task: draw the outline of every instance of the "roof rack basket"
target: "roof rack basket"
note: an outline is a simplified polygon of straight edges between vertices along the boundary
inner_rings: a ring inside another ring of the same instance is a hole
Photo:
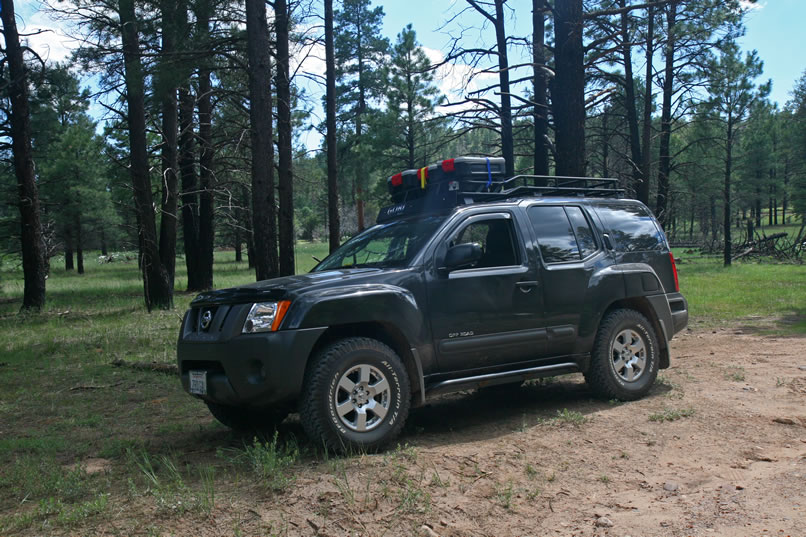
[[[377,221],[386,221],[406,215],[443,210],[472,203],[499,201],[520,197],[584,197],[619,198],[624,196],[625,191],[619,187],[618,179],[581,177],[522,175],[504,178],[504,158],[457,157],[416,170],[407,170],[392,176],[387,179],[390,194],[394,205],[382,208]]]

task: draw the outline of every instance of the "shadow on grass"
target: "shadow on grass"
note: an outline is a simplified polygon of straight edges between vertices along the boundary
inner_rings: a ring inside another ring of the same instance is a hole
[[[801,337],[806,336],[806,308],[803,308],[794,310],[778,318],[766,319],[762,319],[753,324],[748,323],[746,319],[741,321],[737,328],[743,332],[750,334],[764,336],[784,336]]]

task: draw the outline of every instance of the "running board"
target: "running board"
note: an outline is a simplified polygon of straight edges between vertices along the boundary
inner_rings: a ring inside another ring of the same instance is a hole
[[[572,362],[562,363],[508,371],[447,380],[435,384],[425,389],[428,396],[474,388],[479,386],[501,384],[511,381],[524,380],[557,374],[580,372],[579,364]]]

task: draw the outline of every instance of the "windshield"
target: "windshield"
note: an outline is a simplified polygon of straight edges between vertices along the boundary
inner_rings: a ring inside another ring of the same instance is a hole
[[[420,219],[392,222],[374,226],[349,240],[319,264],[313,271],[319,271],[353,267],[400,268],[406,267],[444,220],[446,216],[433,216]]]

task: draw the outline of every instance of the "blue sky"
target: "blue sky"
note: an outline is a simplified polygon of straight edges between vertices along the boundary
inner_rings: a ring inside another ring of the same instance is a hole
[[[770,98],[782,106],[790,99],[790,94],[795,82],[806,69],[806,29],[803,24],[806,19],[806,0],[760,0],[758,8],[750,10],[745,21],[747,29],[746,34],[740,41],[745,50],[757,50],[760,58],[764,61],[764,69],[763,80],[772,79],[773,86]]]

